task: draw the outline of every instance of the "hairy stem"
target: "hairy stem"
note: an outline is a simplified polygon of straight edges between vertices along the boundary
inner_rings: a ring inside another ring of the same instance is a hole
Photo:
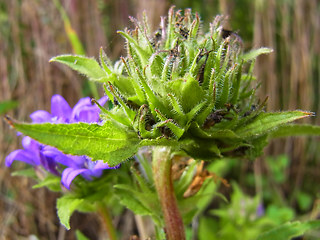
[[[171,154],[171,149],[168,147],[153,147],[153,172],[155,185],[161,205],[164,219],[165,223],[165,231],[167,236],[167,240],[184,240],[185,238],[184,226],[181,215],[179,211],[173,185],[171,173],[171,167],[172,163]]]

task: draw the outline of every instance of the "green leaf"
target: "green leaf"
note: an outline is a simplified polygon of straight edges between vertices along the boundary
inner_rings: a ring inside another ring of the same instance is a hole
[[[110,69],[107,65],[105,59],[107,59],[108,61],[108,59],[104,51],[103,50],[102,46],[100,49],[99,57],[100,63],[103,68],[107,74],[111,74],[112,73]]]
[[[146,146],[163,146],[178,147],[179,145],[178,141],[177,141],[173,139],[159,138],[155,139],[144,139],[140,142],[139,146],[141,147]]]
[[[140,172],[137,172],[139,171],[133,168],[131,168],[131,172],[133,175],[133,176],[137,183],[137,185],[141,191],[147,194],[148,194],[152,193],[151,188],[151,184],[148,183],[145,178],[140,175]]]
[[[177,79],[172,81],[168,83],[170,90],[168,90],[175,94],[174,95],[179,101],[183,109],[183,112],[187,113],[191,111],[194,107],[203,101],[203,97],[205,96],[205,93],[203,89],[199,86],[199,82],[196,79],[189,75],[186,80],[184,79]]]
[[[229,97],[230,82],[232,73],[232,69],[229,69],[225,76],[221,79],[219,83],[219,87],[221,90],[221,92],[218,92],[217,96],[216,97],[216,101],[215,106],[218,110],[219,109],[223,108]]]
[[[5,113],[10,110],[16,108],[18,106],[18,102],[14,101],[10,101],[10,100],[8,101],[4,101],[0,102],[0,115]]]
[[[118,184],[113,187],[119,190],[116,193],[120,199],[120,203],[138,215],[152,215],[152,211],[145,206],[144,205],[137,196],[140,194],[140,195],[142,194],[138,192],[129,187],[129,186],[121,184]]]
[[[193,179],[195,170],[197,166],[197,162],[195,161],[193,161],[186,169],[181,176],[175,183],[174,190],[175,188],[176,195],[182,197],[184,192],[185,192],[191,183]]]
[[[307,211],[309,210],[313,203],[313,198],[310,194],[300,191],[301,192],[297,193],[297,199],[299,206],[302,211]]]
[[[37,174],[36,176],[35,169],[32,167],[29,168],[16,171],[15,171],[10,175],[13,176],[18,176],[29,177],[34,179],[38,179]]]
[[[215,219],[207,217],[202,217],[200,220],[199,226],[198,235],[199,240],[207,240],[209,235],[211,238],[212,239],[216,239],[217,231],[217,225],[218,225]]]
[[[250,51],[250,52],[243,54],[241,58],[246,61],[248,61],[256,59],[259,55],[266,54],[273,52],[274,51],[270,48],[262,47],[264,48],[255,49]]]
[[[161,76],[164,66],[164,61],[162,57],[158,54],[154,54],[150,57],[149,62],[150,60],[150,66],[151,74],[157,76]]]
[[[73,198],[75,197],[71,195],[64,195],[57,200],[57,213],[61,224],[65,226],[69,231],[70,227],[70,223],[69,223],[72,213],[83,203],[84,199]]]
[[[86,155],[92,158],[92,160],[103,160],[111,166],[115,166],[127,159],[131,157],[137,152],[140,141],[136,133],[124,126],[111,121],[106,121],[103,125],[83,123],[63,124],[53,124],[49,123],[39,124],[31,124],[15,122],[8,120],[14,127],[18,131],[33,138],[42,143],[53,146],[67,154],[82,155]]]
[[[118,31],[118,33],[122,35],[128,42],[128,43],[132,44],[139,55],[141,61],[143,65],[144,66],[148,64],[148,60],[151,54],[144,50],[138,43],[134,38],[127,33],[122,31]]]
[[[242,67],[243,62],[241,62],[241,64],[236,68],[236,72],[235,75],[233,79],[232,92],[231,90],[230,103],[232,104],[236,104],[238,101],[240,88],[241,86],[241,79],[242,73],[241,75]]]
[[[297,120],[306,117],[314,115],[312,114],[314,113],[299,111],[290,111],[286,112],[266,113],[261,113],[249,123],[242,126],[235,131],[236,134],[243,138],[254,137],[264,134],[273,129],[283,124]]]
[[[116,193],[120,201],[120,203],[138,215],[147,215],[151,216],[155,224],[159,226],[163,225],[161,218],[161,211],[160,204],[156,192],[142,192],[137,190],[136,191],[134,187],[123,184],[118,184],[113,187],[117,189]]]
[[[196,15],[194,21],[192,23],[189,36],[188,35],[188,40],[195,39],[197,35],[200,24],[200,19],[198,14],[196,12]]]
[[[200,55],[202,54],[202,50],[198,50],[198,51],[192,62],[190,67],[189,72],[192,77],[196,78],[197,75],[199,71],[199,67],[205,62],[205,58],[202,58]]]
[[[50,62],[57,62],[62,63],[68,66],[72,69],[79,72],[80,73],[85,75],[90,79],[96,81],[102,81],[102,79],[107,77],[107,75],[95,59],[82,56],[68,55],[59,55],[61,56],[57,56],[50,59]]]
[[[231,130],[227,129],[216,129],[212,128],[207,130],[204,130],[195,122],[194,121],[190,127],[190,131],[192,134],[192,135],[200,138],[209,139],[220,139],[218,140],[227,139],[238,140],[241,138]]]
[[[307,124],[289,124],[291,125],[287,125],[281,126],[271,133],[269,137],[272,138],[276,138],[292,136],[320,136],[320,126],[316,126]]]
[[[250,147],[246,152],[246,153],[250,159],[254,160],[255,159],[263,154],[263,150],[267,145],[268,144],[267,135],[266,134],[253,139],[251,142],[251,143],[253,146],[254,147]]]
[[[215,141],[208,139],[204,139],[194,138],[193,137],[192,142],[187,142],[184,146],[182,142],[181,149],[184,151],[190,156],[195,159],[208,160],[216,159],[221,157],[221,153]],[[185,138],[184,141],[186,140]]]
[[[76,239],[79,240],[91,240],[88,238],[81,232],[77,229],[75,233],[76,233]]]
[[[130,78],[120,75],[114,74],[110,74],[107,79],[107,80],[119,90],[119,94],[120,94],[124,97],[129,97],[136,96],[135,88],[136,88],[135,84],[134,83]]]
[[[60,185],[61,178],[57,176],[49,174],[44,180],[43,180],[39,183],[35,185],[33,185],[33,189],[44,187],[46,187],[50,190],[54,192],[60,192],[61,190],[61,183]]]
[[[289,222],[282,225],[278,227],[260,235],[257,240],[271,240],[269,239],[276,240],[288,240],[294,237],[295,237],[299,236],[303,234],[307,231],[311,229],[313,229],[320,228],[320,220],[316,220],[314,221],[310,221],[302,222],[302,223],[298,221],[294,222]]]
[[[293,220],[295,216],[295,210],[289,207],[283,206],[280,207],[276,205],[272,204],[266,208],[266,215],[269,219],[273,219],[274,226],[279,226],[284,223],[289,222]]]

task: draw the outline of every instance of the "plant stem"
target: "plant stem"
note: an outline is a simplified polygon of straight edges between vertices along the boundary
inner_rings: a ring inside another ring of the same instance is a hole
[[[172,161],[171,154],[171,148],[162,146],[160,147],[153,147],[153,172],[155,185],[158,195],[162,209],[165,225],[165,229],[167,240],[185,240],[184,226],[181,215],[178,208],[177,202],[174,191],[171,170]]]
[[[110,215],[109,211],[106,206],[105,207],[103,203],[99,203],[98,208],[99,213],[102,218],[107,232],[110,240],[117,240],[116,232],[113,225],[111,216]]]

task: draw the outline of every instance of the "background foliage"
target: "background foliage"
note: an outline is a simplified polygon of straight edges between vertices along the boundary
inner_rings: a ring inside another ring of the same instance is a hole
[[[302,109],[320,113],[320,5],[318,0],[257,0],[253,1],[245,0],[200,0],[196,1],[182,0],[120,0],[116,1],[100,0],[83,1],[77,0],[60,0],[69,18],[69,25],[53,1],[1,0],[0,8],[0,102],[13,100],[8,107],[1,104],[1,115],[4,110],[16,119],[27,120],[29,114],[38,109],[49,110],[51,96],[56,93],[64,96],[72,106],[80,97],[94,94],[92,90],[85,79],[65,66],[47,62],[51,57],[61,54],[82,51],[71,44],[68,37],[74,33],[79,37],[86,55],[98,57],[100,45],[114,61],[124,54],[122,47],[124,40],[116,31],[130,25],[129,15],[138,17],[145,9],[156,31],[161,15],[166,15],[168,9],[172,3],[179,8],[191,7],[194,11],[198,11],[206,24],[212,21],[214,16],[221,13],[229,16],[230,20],[224,28],[234,30],[242,37],[246,48],[266,46],[275,50],[272,54],[261,56],[256,65],[256,74],[262,85],[260,92],[261,98],[269,96],[268,110],[289,110]],[[320,182],[319,165],[320,144],[318,138],[292,138],[285,140],[276,140],[268,148],[265,155],[272,157],[258,159],[254,162],[230,162],[230,166],[223,176],[230,181],[234,179],[246,194],[263,196],[266,204],[288,210],[282,215],[317,216],[318,190],[316,182]],[[0,167],[0,235],[5,239],[14,239],[35,235],[42,239],[72,239],[74,235],[72,231],[67,232],[59,226],[55,208],[55,199],[57,195],[45,189],[37,189],[31,190],[32,180],[20,177],[10,177],[10,170]],[[88,214],[85,218],[74,215],[71,221],[71,227],[78,228],[92,239],[97,239],[104,234],[96,217]],[[4,122],[0,120],[0,164],[4,167],[4,159],[7,154],[18,147],[20,141]],[[136,232],[137,224],[129,210],[116,218],[115,222],[125,239]],[[320,125],[320,117],[315,117],[305,120]],[[222,188],[221,192],[230,198],[231,188]],[[274,214],[280,211],[274,210],[270,214]],[[219,203],[213,202],[214,207]]]

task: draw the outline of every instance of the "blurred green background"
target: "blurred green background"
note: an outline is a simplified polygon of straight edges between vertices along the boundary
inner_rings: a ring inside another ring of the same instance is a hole
[[[133,26],[127,16],[139,17],[145,10],[156,31],[161,16],[165,15],[172,4],[178,9],[191,8],[199,13],[206,29],[216,14],[227,15],[229,20],[224,27],[237,32],[244,41],[246,49],[261,47],[270,47],[274,49],[273,53],[259,58],[254,72],[261,83],[260,93],[261,99],[269,95],[268,109],[273,111],[301,109],[316,112],[317,116],[305,121],[320,125],[320,26],[320,2],[316,0],[147,0],[62,0],[58,1],[46,0],[0,0],[0,105],[0,115],[5,112],[19,120],[29,121],[28,115],[38,109],[50,110],[50,99],[53,94],[62,94],[72,106],[81,97],[95,94],[86,79],[64,66],[48,62],[51,57],[66,53],[84,53],[89,56],[97,57],[101,46],[113,61],[125,54],[123,47],[124,41],[115,31]],[[317,214],[320,176],[320,149],[319,138],[289,138],[291,139],[274,141],[266,150],[266,155],[273,156],[267,160],[265,156],[253,163],[245,160],[236,163],[225,176],[229,181],[233,179],[239,183],[241,189],[252,195],[264,193],[265,201],[272,201],[274,192],[282,205],[293,209],[299,215]],[[41,239],[74,239],[73,231],[66,232],[59,224],[55,210],[55,198],[58,196],[45,189],[31,190],[32,180],[26,178],[10,176],[11,170],[4,167],[4,159],[7,154],[20,146],[20,140],[12,130],[1,119],[0,129],[0,239],[28,239],[32,234]],[[72,226],[79,229],[92,239],[97,239],[104,234],[99,219],[92,215],[83,216],[79,214],[72,217]],[[123,240],[136,232],[136,224],[130,211],[114,219],[119,229],[123,232]],[[83,46],[77,45],[77,36]],[[23,163],[17,167],[24,168]]]

